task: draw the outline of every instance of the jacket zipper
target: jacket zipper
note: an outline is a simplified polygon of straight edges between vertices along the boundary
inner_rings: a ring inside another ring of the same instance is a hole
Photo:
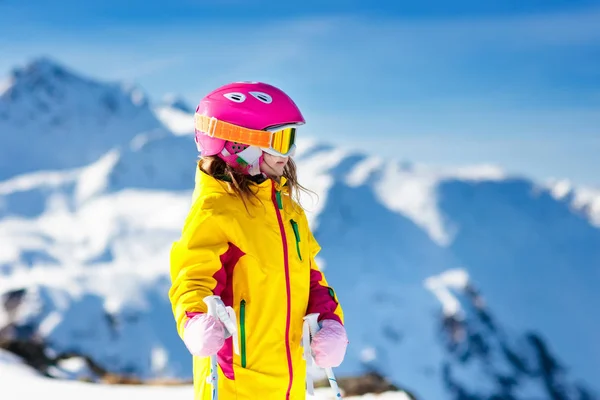
[[[302,260],[302,258],[300,248],[300,236],[297,222],[293,220],[290,220],[294,233],[296,241],[296,247],[298,256],[300,260],[301,262]]]
[[[283,209],[280,192],[275,190],[275,185],[273,182],[272,191],[272,199],[275,209],[282,239],[284,259],[284,263],[286,283],[287,302],[286,319],[286,337],[285,339],[288,364],[289,377],[289,382],[286,394],[286,399],[289,399],[293,380],[293,370],[291,356],[291,352],[289,340],[291,312],[291,292],[289,272],[287,239],[280,209]]]

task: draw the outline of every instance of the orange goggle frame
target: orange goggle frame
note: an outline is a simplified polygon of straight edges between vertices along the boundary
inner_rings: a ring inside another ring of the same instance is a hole
[[[270,130],[257,130],[246,128],[207,116],[199,114],[195,114],[195,126],[196,130],[200,131],[211,137],[258,147],[271,154],[282,156],[286,156],[292,152],[295,148],[295,140],[297,124],[277,127]]]

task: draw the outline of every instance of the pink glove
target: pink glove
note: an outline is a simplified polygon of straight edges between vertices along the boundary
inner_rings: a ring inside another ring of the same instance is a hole
[[[334,320],[326,319],[321,322],[322,327],[312,340],[311,346],[316,364],[322,368],[336,367],[340,365],[344,358],[348,341],[346,331],[343,325]]]
[[[209,315],[204,313],[200,313],[189,319],[185,325],[183,339],[186,346],[192,355],[202,357],[213,355],[219,351],[223,345],[225,340],[225,330],[223,325],[220,321]]]

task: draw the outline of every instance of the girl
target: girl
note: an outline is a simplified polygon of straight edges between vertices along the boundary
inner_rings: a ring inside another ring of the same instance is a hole
[[[348,342],[343,323],[343,313],[334,292],[314,261],[320,248],[310,230],[303,210],[297,202],[299,187],[295,165],[291,158],[294,152],[296,129],[305,122],[297,106],[284,92],[268,84],[243,82],[226,85],[208,94],[197,107],[195,117],[196,143],[201,155],[198,165],[192,206],[184,225],[180,240],[174,243],[171,252],[171,287],[169,294],[179,334],[193,357],[195,400],[210,399],[210,356],[216,354],[219,367],[218,389],[220,398],[241,400],[254,399],[305,400],[306,367],[301,344],[303,317],[310,313],[319,313],[320,330],[313,339],[311,346],[317,365],[324,368],[338,366],[343,360]],[[209,315],[203,299],[210,295],[219,295],[225,305],[233,308],[238,320],[239,355],[233,352],[233,337],[229,336],[220,320]]]

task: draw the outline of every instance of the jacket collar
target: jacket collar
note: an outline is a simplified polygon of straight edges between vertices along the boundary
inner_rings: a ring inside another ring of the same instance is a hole
[[[234,193],[228,181],[222,179],[218,179],[207,174],[198,167],[196,167],[195,183],[195,187],[193,195],[193,202],[202,194],[215,193],[228,193],[232,194]],[[263,200],[271,200],[274,191],[280,191],[287,194],[289,190],[287,183],[287,179],[285,177],[281,177],[280,184],[269,178],[263,180],[259,179],[256,180],[255,185],[258,197]]]

